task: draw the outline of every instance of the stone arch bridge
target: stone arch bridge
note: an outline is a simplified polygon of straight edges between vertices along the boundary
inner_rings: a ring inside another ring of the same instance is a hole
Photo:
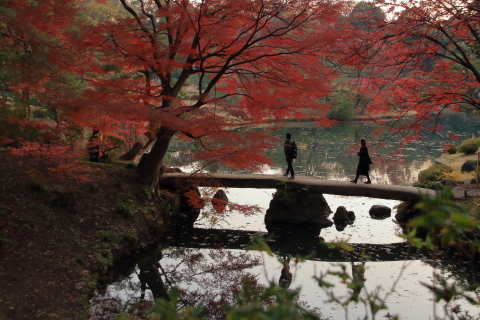
[[[311,193],[330,194],[348,196],[366,197],[396,200],[414,203],[420,201],[421,196],[435,196],[436,192],[432,190],[414,187],[382,184],[366,184],[360,183],[356,184],[346,181],[326,180],[308,176],[296,176],[296,180],[289,180],[281,175],[253,174],[232,174],[228,173],[216,174],[167,173],[160,178],[160,185],[166,187],[173,187],[190,186],[246,188],[273,189],[277,187],[279,183],[285,183],[292,189],[298,189],[307,188]]]

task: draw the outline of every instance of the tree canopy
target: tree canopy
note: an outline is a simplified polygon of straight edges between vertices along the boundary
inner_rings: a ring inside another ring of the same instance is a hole
[[[192,160],[204,163],[222,162],[232,167],[253,170],[270,161],[262,153],[279,141],[251,130],[252,125],[270,122],[312,119],[325,126],[333,125],[329,115],[342,114],[352,118],[351,107],[365,115],[388,114],[400,119],[413,116],[413,122],[392,129],[389,133],[418,136],[423,123],[432,119],[444,110],[479,109],[478,30],[478,9],[473,2],[462,1],[453,3],[442,0],[394,3],[382,0],[373,3],[323,0],[253,0],[245,2],[204,0],[200,1],[161,0],[21,1],[13,0],[0,6],[1,61],[0,82],[4,118],[13,106],[25,105],[28,122],[31,105],[55,112],[57,125],[96,126],[118,135],[130,125],[150,132],[155,143],[138,168],[145,181],[154,187],[170,142],[175,135],[197,141],[199,147],[192,154]],[[335,94],[344,96],[349,102],[340,106]],[[243,130],[232,130],[241,125]]]

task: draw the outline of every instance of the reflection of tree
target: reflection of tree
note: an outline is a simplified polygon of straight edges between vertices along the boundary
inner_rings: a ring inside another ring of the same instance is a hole
[[[145,299],[145,292],[148,287],[152,293],[154,298],[161,298],[170,301],[170,296],[169,296],[159,270],[160,266],[159,262],[154,262],[143,265],[139,265],[140,271],[138,277],[140,281],[141,285],[141,299]]]
[[[260,257],[251,255],[247,253],[228,250],[216,249],[207,250],[200,252],[196,249],[174,248],[169,248],[163,251],[162,269],[168,285],[178,287],[180,291],[180,298],[183,305],[204,306],[207,310],[206,318],[221,319],[225,317],[225,311],[221,308],[227,303],[232,305],[236,304],[236,298],[245,284],[250,290],[259,291],[263,286],[258,282],[257,275],[251,273],[247,270],[262,264]],[[264,301],[266,306],[274,301]]]
[[[464,290],[473,292],[480,295],[480,266],[478,262],[478,258],[470,260],[455,250],[446,250],[444,251],[437,251],[434,259],[424,259],[425,263],[426,263],[439,270],[443,277],[455,281],[456,285]]]
[[[352,275],[352,282],[350,285],[353,292],[352,294],[352,298],[357,302],[361,291],[364,286],[365,278],[364,276],[365,272],[365,262],[359,263],[360,264],[355,264],[351,261]]]

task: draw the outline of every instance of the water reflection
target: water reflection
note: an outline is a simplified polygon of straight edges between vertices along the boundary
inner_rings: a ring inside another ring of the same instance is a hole
[[[248,285],[258,289],[265,288],[273,281],[284,287],[294,290],[301,287],[300,299],[312,307],[320,307],[322,318],[329,317],[333,319],[345,318],[350,319],[364,318],[368,313],[359,303],[346,306],[351,317],[345,317],[345,307],[333,302],[325,303],[329,298],[328,294],[320,289],[312,277],[329,274],[324,280],[334,286],[328,290],[342,301],[352,298],[360,303],[369,299],[373,294],[386,297],[387,310],[381,311],[378,315],[379,319],[388,313],[400,315],[402,319],[427,319],[432,317],[433,308],[437,308],[436,315],[442,320],[442,304],[435,306],[429,301],[431,297],[426,288],[418,285],[421,282],[431,282],[434,269],[421,261],[429,261],[429,257],[418,260],[419,256],[403,256],[406,261],[368,261],[345,254],[343,263],[329,263],[316,260],[297,261],[293,265],[290,256],[280,253],[270,256],[261,252],[225,249],[193,249],[178,247],[163,247],[160,272],[168,290],[175,286],[180,292],[180,307],[204,305],[208,310],[206,316],[213,319],[222,319],[226,315],[221,307],[224,303],[235,303],[235,298],[247,281]],[[97,303],[102,302],[109,315],[91,314],[90,319],[114,319],[114,310],[129,310],[137,315],[145,312],[147,303],[153,301],[153,294],[145,296],[145,303],[138,299],[141,295],[140,267],[137,265],[136,272],[115,284],[108,287],[103,300],[97,299]],[[346,282],[334,274],[342,274],[342,269],[351,275],[351,279]],[[475,309],[459,300],[455,301],[475,315]],[[449,272],[442,271],[441,276],[447,279],[453,275]],[[379,247],[371,251],[365,246],[362,251],[373,252],[383,250]],[[402,257],[401,253],[395,252],[397,259]],[[274,301],[263,301],[266,306]],[[205,239],[198,238],[199,243]],[[443,259],[436,262],[445,263]]]
[[[283,288],[289,288],[291,284],[292,280],[292,274],[290,271],[290,257],[288,256],[284,256],[282,257],[283,263],[282,261],[283,266],[279,280],[278,285]]]
[[[162,279],[159,269],[161,266],[159,262],[152,259],[148,259],[151,261],[145,261],[138,264],[139,272],[138,276],[141,286],[141,294],[140,299],[145,299],[145,293],[147,288],[150,290],[154,298],[160,298],[165,300],[170,301],[170,297],[168,293],[165,285]]]
[[[442,305],[433,306],[434,297],[420,282],[433,282],[432,273],[440,272],[444,278],[458,280],[464,289],[477,291],[479,272],[475,267],[479,262],[461,261],[458,255],[445,253],[435,259],[408,246],[395,236],[399,228],[392,220],[377,221],[369,218],[368,211],[373,204],[382,204],[392,207],[399,202],[374,199],[325,195],[327,202],[334,208],[341,206],[356,212],[355,224],[346,224],[341,234],[346,236],[352,252],[327,246],[317,235],[309,236],[300,230],[283,231],[273,238],[267,238],[263,215],[249,216],[233,215],[223,224],[217,224],[214,229],[206,228],[206,223],[200,219],[188,234],[169,235],[162,245],[163,257],[146,262],[146,269],[160,279],[168,290],[175,286],[181,290],[183,306],[203,304],[209,306],[212,318],[222,318],[220,304],[234,300],[245,279],[259,288],[273,282],[291,289],[301,288],[300,300],[313,307],[322,307],[322,316],[335,319],[346,318],[341,304],[325,303],[330,297],[312,281],[313,276],[343,268],[349,270],[356,285],[349,288],[339,279],[327,278],[335,287],[330,290],[335,294],[367,299],[370,292],[388,292],[394,287],[386,302],[389,309],[380,311],[376,318],[386,317],[387,312],[403,319],[425,319],[442,316]],[[308,123],[300,123],[270,133],[283,139],[285,132],[291,132],[299,146],[298,158],[294,165],[298,175],[306,175],[347,181],[353,177],[358,159],[355,155],[359,138],[369,138],[371,156],[374,163],[371,172],[373,183],[398,184],[408,185],[416,181],[418,172],[432,164],[434,158],[440,156],[443,142],[456,143],[444,137],[432,135],[421,141],[402,146],[400,141],[382,141],[374,136],[375,124],[340,124],[330,129],[319,129]],[[138,263],[134,272],[120,281],[108,287],[102,296],[109,301],[136,301],[141,297],[152,300],[156,294],[148,290],[149,284],[143,285],[140,276],[143,264]],[[236,190],[231,188],[227,191],[229,201],[249,205],[257,204],[266,210],[275,190]],[[467,138],[480,131],[479,121],[463,116],[446,118],[445,130],[457,133],[460,138]],[[273,257],[257,251],[244,250],[260,230],[273,251]],[[269,153],[275,165],[263,167],[266,173],[284,173],[284,151],[280,148]],[[189,148],[176,141],[171,148],[178,150],[170,159],[171,166],[182,166]],[[327,243],[335,241],[340,234],[335,228],[322,229],[320,235]],[[348,312],[352,319],[368,317],[368,312],[354,304]],[[292,263],[290,257],[308,257],[301,263]],[[462,301],[457,301],[474,315],[478,312]],[[227,169],[217,167],[218,172]],[[221,230],[226,227],[237,230]]]
[[[164,246],[182,248],[190,248],[202,249],[211,248],[237,250],[243,250],[247,248],[258,235],[266,241],[272,252],[281,257],[303,257],[308,260],[336,262],[360,261],[365,255],[369,255],[369,261],[389,261],[406,260],[425,253],[409,246],[404,242],[385,244],[357,243],[348,243],[352,250],[345,250],[340,247],[333,247],[328,243],[323,242],[322,239],[314,235],[306,236],[301,228],[292,228],[279,235],[273,236],[263,233],[258,233],[250,231],[218,229],[209,229],[195,228],[186,232],[177,232],[168,234],[163,243]]]
[[[365,276],[365,266],[366,262],[363,262],[356,264],[353,262],[351,262],[351,266],[352,280],[353,278],[352,285],[352,292],[353,290],[352,296],[355,301],[358,301],[360,294],[360,293],[363,288],[365,284],[366,279]]]

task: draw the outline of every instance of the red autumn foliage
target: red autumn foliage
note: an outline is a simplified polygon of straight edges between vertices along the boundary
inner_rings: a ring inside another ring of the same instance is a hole
[[[152,1],[129,2],[121,0],[114,13],[101,15],[94,11],[92,4],[114,8],[110,1],[91,1],[87,3],[53,0],[34,2],[14,0],[4,5],[1,24],[3,56],[9,62],[2,71],[8,79],[7,94],[2,96],[4,106],[15,104],[18,97],[28,106],[35,105],[55,110],[57,123],[67,120],[78,125],[98,126],[106,135],[113,134],[131,141],[131,126],[137,126],[136,131],[146,131],[146,123],[157,139],[140,169],[145,182],[155,185],[172,138],[179,135],[196,141],[199,148],[191,153],[191,159],[204,165],[221,162],[235,169],[256,170],[268,161],[263,152],[279,143],[275,139],[251,130],[252,125],[296,119],[314,119],[326,127],[333,123],[327,116],[331,106],[322,99],[335,90],[333,79],[343,72],[350,72],[340,86],[350,86],[357,96],[364,96],[366,115],[392,115],[399,119],[414,117],[410,122],[391,121],[390,135],[410,136],[405,142],[420,138],[425,123],[432,123],[435,132],[436,116],[447,109],[453,110],[478,108],[480,73],[475,62],[478,52],[478,24],[479,10],[475,4],[432,0],[418,5],[413,1],[394,3],[382,0],[376,2],[387,14],[372,4],[358,4],[352,9],[349,3],[328,1],[296,0],[288,2],[256,0],[245,3],[234,1]],[[12,143],[11,138],[3,136],[2,143]],[[196,92],[186,92],[188,86]]]

